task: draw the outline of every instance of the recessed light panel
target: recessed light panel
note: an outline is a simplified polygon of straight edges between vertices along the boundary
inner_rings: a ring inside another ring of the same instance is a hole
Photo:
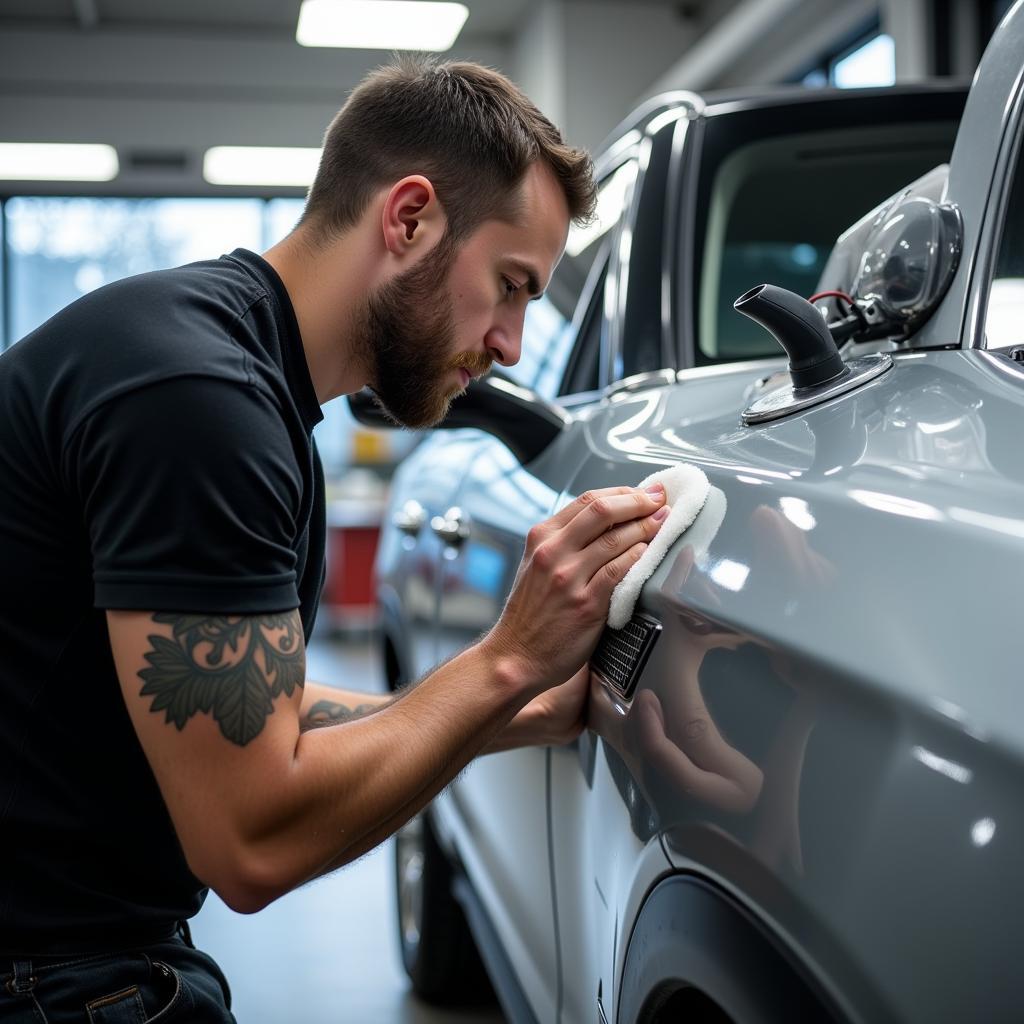
[[[89,181],[110,181],[117,176],[119,169],[117,153],[113,147],[105,144],[0,143],[0,179],[7,180]]]
[[[303,0],[296,33],[296,40],[304,46],[423,51],[445,51],[451,48],[468,16],[468,8],[462,4],[429,0]]]
[[[293,186],[308,187],[314,179],[321,152],[320,148],[218,146],[206,150],[203,162],[203,176],[207,182],[217,185],[260,186]]]

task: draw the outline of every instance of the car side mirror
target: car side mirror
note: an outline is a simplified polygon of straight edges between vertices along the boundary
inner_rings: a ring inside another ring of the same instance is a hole
[[[885,325],[891,335],[905,336],[918,329],[936,308],[946,293],[958,266],[963,244],[963,225],[960,210],[955,204],[935,201],[925,196],[908,195],[901,198],[872,224],[851,290],[853,298],[864,311],[869,325]]]
[[[465,392],[454,400],[447,416],[435,429],[452,429],[475,428],[489,433],[501,440],[524,465],[537,457],[571,421],[569,414],[530,389],[523,387],[492,371],[486,377],[471,381]],[[368,388],[346,397],[354,418],[364,425],[379,428],[394,428],[398,425],[384,412]]]

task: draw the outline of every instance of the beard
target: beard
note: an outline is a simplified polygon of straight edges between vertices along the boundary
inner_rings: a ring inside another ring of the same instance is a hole
[[[489,369],[491,360],[479,352],[455,353],[455,325],[448,282],[449,272],[459,249],[446,235],[416,264],[370,295],[358,321],[355,337],[359,339],[361,354],[371,374],[371,388],[380,408],[399,425],[411,428],[433,427],[446,417],[452,401],[464,390],[450,379],[458,368],[477,376]]]

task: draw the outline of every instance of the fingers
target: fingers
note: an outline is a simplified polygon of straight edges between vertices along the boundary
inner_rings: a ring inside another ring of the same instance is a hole
[[[636,545],[646,546],[655,536],[671,510],[666,504],[652,514],[642,519],[635,519],[612,528],[602,533],[581,552],[580,565],[585,579],[591,580],[618,557]]]
[[[581,550],[615,526],[633,520],[647,518],[664,506],[666,493],[660,487],[656,493],[650,493],[635,489],[627,489],[626,493],[608,494],[593,492],[595,496],[566,523],[562,531],[570,545]]]
[[[664,488],[659,483],[651,493],[632,487],[612,487],[586,491],[548,520],[549,524],[556,528],[566,527],[583,513],[588,513],[584,533],[591,523],[603,521],[603,526],[594,526],[592,535],[579,541],[581,547],[604,529],[626,519],[651,514],[665,499]],[[620,518],[610,518],[614,512],[618,512]]]
[[[589,590],[597,604],[604,609],[606,615],[612,591],[644,553],[647,548],[647,543],[636,543],[621,554],[600,566],[590,581]]]

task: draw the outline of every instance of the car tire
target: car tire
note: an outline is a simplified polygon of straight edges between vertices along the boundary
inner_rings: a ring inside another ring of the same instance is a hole
[[[453,868],[437,841],[428,813],[424,812],[411,819],[395,836],[395,866],[398,939],[402,961],[417,996],[431,1003],[450,1006],[481,1005],[495,1002],[495,995],[463,912],[452,891]]]

